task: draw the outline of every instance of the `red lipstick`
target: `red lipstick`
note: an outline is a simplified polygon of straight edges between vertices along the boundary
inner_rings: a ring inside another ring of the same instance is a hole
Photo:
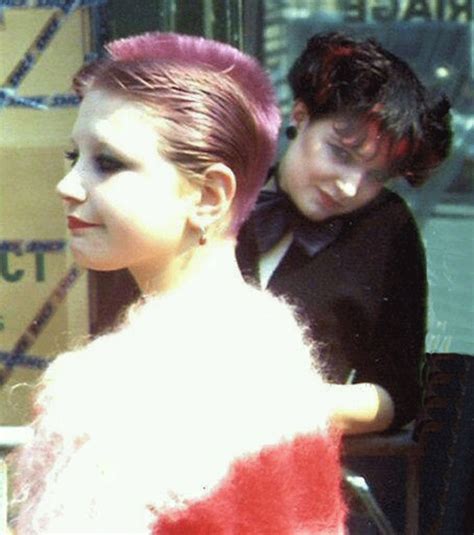
[[[340,203],[334,198],[332,196],[321,190],[319,190],[319,196],[322,203],[326,208],[332,209],[339,208],[341,207],[341,203]]]
[[[68,227],[70,230],[74,230],[90,228],[99,226],[101,226],[96,224],[87,222],[73,216],[68,216],[67,219],[68,223]]]

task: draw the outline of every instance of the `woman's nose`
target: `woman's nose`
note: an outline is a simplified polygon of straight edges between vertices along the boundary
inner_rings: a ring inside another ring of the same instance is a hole
[[[63,200],[69,202],[75,202],[79,203],[84,202],[87,198],[87,191],[78,173],[75,169],[73,169],[61,180],[60,180],[56,187],[56,191]]]
[[[336,185],[343,195],[347,197],[354,197],[357,193],[361,183],[364,177],[362,171],[355,171],[345,175],[336,181]]]

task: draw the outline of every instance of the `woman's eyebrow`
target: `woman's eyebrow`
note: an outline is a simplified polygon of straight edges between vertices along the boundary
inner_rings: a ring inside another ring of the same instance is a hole
[[[93,151],[104,151],[110,153],[114,157],[128,163],[132,163],[134,157],[114,145],[109,143],[108,141],[98,136],[93,135],[91,136],[87,136],[83,138],[83,144],[87,144],[91,147]],[[79,139],[81,136],[72,135],[70,139],[70,143],[75,147],[79,147],[81,143]]]
[[[130,161],[132,158],[131,156],[119,148],[115,146],[104,140],[97,138],[94,144],[94,148],[97,150],[111,152],[114,156],[124,160]]]

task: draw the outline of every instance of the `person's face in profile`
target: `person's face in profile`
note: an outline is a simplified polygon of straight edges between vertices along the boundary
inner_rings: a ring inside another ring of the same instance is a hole
[[[175,166],[161,156],[158,147],[161,140],[157,131],[157,118],[152,118],[143,106],[111,92],[94,89],[87,93],[81,105],[72,135],[73,150],[66,154],[72,162],[71,171],[57,184],[57,190],[64,203],[71,236],[71,248],[78,262],[86,267],[99,270],[113,270],[127,267],[142,271],[166,268],[178,253],[186,224],[189,204],[187,192],[188,182]]]
[[[321,221],[336,216],[349,213],[364,206],[377,196],[389,178],[388,171],[388,156],[389,144],[387,140],[379,136],[377,130],[372,130],[362,121],[348,120],[344,117],[336,116],[311,121],[302,103],[300,108],[296,104],[293,117],[297,130],[297,136],[290,144],[280,166],[280,185],[290,196],[300,211],[310,220]]]

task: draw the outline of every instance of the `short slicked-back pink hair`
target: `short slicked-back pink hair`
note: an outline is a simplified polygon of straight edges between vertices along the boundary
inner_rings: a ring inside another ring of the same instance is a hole
[[[235,235],[254,203],[275,153],[280,117],[271,83],[261,67],[255,60],[229,45],[199,37],[167,33],[149,33],[115,41],[106,46],[109,56],[81,70],[75,78],[75,87],[80,96],[93,87],[111,90],[145,104],[159,119],[159,134],[164,141],[159,148],[160,152],[192,179],[202,179],[204,170],[213,163],[221,162],[232,168],[237,180],[237,189],[232,212],[233,218],[229,233]]]

